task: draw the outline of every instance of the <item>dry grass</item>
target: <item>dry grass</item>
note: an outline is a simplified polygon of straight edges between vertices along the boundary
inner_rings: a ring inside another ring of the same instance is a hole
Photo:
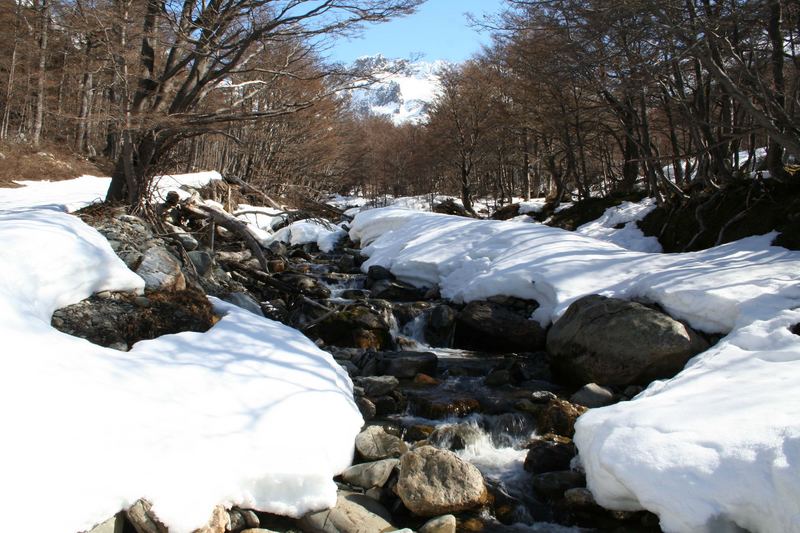
[[[67,148],[54,144],[43,144],[37,151],[29,145],[16,143],[0,143],[0,187],[16,187],[14,181],[25,180],[38,181],[42,180],[57,181],[75,178],[85,174],[101,176],[108,175],[110,170],[107,165],[90,161],[73,153]]]

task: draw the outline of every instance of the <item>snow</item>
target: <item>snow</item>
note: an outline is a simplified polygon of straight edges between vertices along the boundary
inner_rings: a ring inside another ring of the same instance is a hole
[[[658,303],[671,315],[707,332],[728,334],[720,343],[694,358],[680,374],[668,381],[654,383],[632,401],[590,411],[578,420],[575,439],[591,490],[600,504],[617,510],[649,510],[659,514],[664,531],[707,532],[734,530],[733,525],[753,531],[800,531],[800,393],[800,338],[788,329],[800,321],[800,253],[769,245],[776,234],[752,237],[699,252],[671,255],[631,251],[587,236],[537,224],[473,220],[389,208],[360,213],[352,223],[351,238],[361,240],[369,259],[362,268],[377,264],[388,267],[400,278],[419,285],[439,285],[444,296],[461,302],[502,294],[536,299],[541,305],[532,317],[545,324],[558,318],[573,300],[590,293]],[[623,208],[608,213],[595,229],[642,214]]]
[[[532,213],[538,213],[542,211],[546,203],[546,198],[535,198],[534,199],[519,202],[519,214],[522,215]]]
[[[580,234],[611,242],[629,250],[658,253],[663,250],[656,237],[646,237],[637,225],[637,221],[641,220],[658,206],[654,198],[646,198],[642,201],[637,203],[626,201],[619,205],[608,208],[600,218],[585,224],[577,228],[576,232]],[[617,228],[618,225],[625,225],[621,228]]]
[[[354,439],[363,422],[352,398],[352,383],[344,370],[298,331],[212,298],[221,320],[206,333],[179,333],[137,343],[130,352],[115,351],[60,332],[49,326],[53,311],[102,290],[142,291],[145,282],[126,268],[100,234],[75,217],[59,211],[66,204],[52,201],[54,193],[39,198],[27,189],[0,189],[0,273],[0,334],[4,346],[0,364],[0,424],[7,430],[0,452],[0,493],[8,512],[3,527],[10,531],[29,531],[31,518],[46,508],[54,531],[74,532],[86,530],[143,497],[153,502],[153,511],[173,532],[188,532],[206,524],[215,505],[239,506],[294,516],[334,505],[337,487],[331,478],[351,464]],[[84,199],[67,185],[70,207],[91,201],[91,188],[82,189]],[[53,208],[23,209],[20,191],[24,191],[33,206],[56,204]],[[85,180],[73,181],[71,187],[86,185]],[[46,193],[47,185],[31,185]]]
[[[287,217],[286,212],[275,208],[260,206],[253,206],[245,204],[239,204],[237,210],[233,213],[236,217],[241,219],[246,223],[251,226],[262,230],[271,231],[278,225],[285,221]]]
[[[757,321],[734,332],[715,347],[695,358],[680,375],[669,381],[654,384],[633,401],[587,412],[578,420],[575,439],[587,474],[588,485],[601,505],[617,509],[648,509],[659,514],[664,531],[713,532],[733,524],[751,531],[774,532],[800,532],[800,393],[797,386],[800,375],[800,337],[789,332],[788,326],[800,321],[800,310],[782,312],[770,320]]]
[[[332,251],[341,239],[346,238],[347,232],[339,226],[335,226],[323,221],[317,220],[309,219],[295,222],[286,227],[279,230],[266,241],[261,243],[268,246],[269,242],[278,241],[294,246],[312,243],[317,244],[320,250],[327,253]]]

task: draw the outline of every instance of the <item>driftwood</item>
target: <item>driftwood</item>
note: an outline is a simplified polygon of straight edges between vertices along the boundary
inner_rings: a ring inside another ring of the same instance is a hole
[[[267,259],[266,258],[260,244],[250,232],[246,224],[233,216],[215,207],[197,203],[190,199],[181,206],[187,213],[199,217],[211,219],[214,223],[228,230],[242,238],[255,257],[264,272],[268,271]]]

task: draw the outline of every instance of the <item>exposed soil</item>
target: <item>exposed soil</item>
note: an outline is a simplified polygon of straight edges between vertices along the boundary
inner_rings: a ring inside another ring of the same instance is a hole
[[[19,187],[13,182],[22,180],[35,181],[57,181],[75,178],[84,175],[106,176],[110,174],[110,167],[106,161],[91,161],[73,153],[63,146],[55,144],[44,144],[37,150],[28,145],[15,143],[0,143],[0,187]]]

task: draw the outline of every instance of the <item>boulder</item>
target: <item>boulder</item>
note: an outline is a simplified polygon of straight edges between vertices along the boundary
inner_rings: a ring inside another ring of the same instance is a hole
[[[607,388],[593,383],[591,383],[584,386],[570,397],[570,402],[576,404],[584,406],[588,408],[597,408],[607,406],[615,403],[615,397],[614,392]]]
[[[536,495],[546,499],[559,499],[563,498],[566,491],[570,489],[585,487],[586,483],[585,476],[581,473],[569,470],[563,470],[539,474],[533,477],[533,488]]]
[[[457,523],[455,516],[449,514],[431,519],[423,524],[418,531],[420,533],[456,533]]]
[[[429,435],[428,440],[431,444],[437,447],[454,451],[462,450],[468,446],[476,443],[482,437],[483,433],[475,425],[467,423],[460,423],[462,424],[445,425],[438,427]]]
[[[452,307],[443,304],[435,307],[429,311],[424,331],[424,336],[429,345],[435,347],[449,347],[453,345],[453,340],[458,313]]]
[[[367,274],[368,278],[373,281],[384,280],[394,280],[395,278],[394,274],[392,274],[390,270],[385,267],[378,265],[373,265],[368,268]]]
[[[514,203],[502,207],[498,209],[492,214],[491,219],[496,220],[509,220],[519,215],[520,204]]]
[[[304,516],[298,523],[303,531],[309,533],[382,533],[396,530],[389,521],[391,516],[381,505],[367,496],[354,493],[343,492],[338,495],[336,504],[333,508]]]
[[[373,398],[385,395],[395,390],[399,386],[399,382],[396,377],[389,375],[382,376],[371,376],[358,378],[354,380],[357,385],[363,388],[365,396]]]
[[[399,464],[399,460],[395,458],[391,458],[383,460],[351,466],[341,474],[343,480],[348,484],[368,489],[375,487],[383,487],[386,483],[395,467]]]
[[[452,452],[438,449],[432,446],[423,446],[403,455],[400,462],[400,472],[395,490],[407,508],[417,516],[434,516],[472,509],[486,504],[488,500],[488,492],[482,476],[476,467],[460,458]]]
[[[609,385],[647,384],[655,379],[672,377],[681,370],[690,358],[708,348],[708,343],[689,327],[665,314],[641,304],[597,295],[590,295],[575,301],[551,328],[547,336],[547,347],[554,369],[566,380],[579,384],[594,383]]]
[[[538,412],[537,421],[537,430],[540,434],[551,433],[572,438],[575,432],[574,426],[577,418],[587,410],[585,407],[574,405],[564,400],[556,399],[552,399]]]
[[[345,310],[334,313],[308,331],[328,344],[336,346],[380,350],[392,347],[392,342],[389,325],[386,321],[381,312],[377,311],[366,305],[355,305]]]
[[[556,436],[550,436],[533,440],[528,446],[529,450],[524,463],[525,470],[534,474],[538,474],[556,471],[569,470],[572,459],[576,456],[576,448],[570,439]]]
[[[432,211],[436,213],[467,217],[475,218],[474,214],[468,211],[460,204],[453,199],[447,199],[431,207]]]
[[[485,301],[479,301],[468,304],[458,316],[455,330],[454,347],[492,352],[533,352],[544,348],[546,336],[545,331],[538,322],[532,320],[519,312],[501,304]]]
[[[410,379],[421,373],[431,375],[436,374],[438,363],[438,358],[435,353],[427,352],[417,352],[406,351],[402,352],[383,352],[377,355],[377,373],[384,375],[391,375],[401,379]]]
[[[375,418],[377,414],[377,408],[373,402],[366,398],[361,397],[356,399],[356,404],[365,421],[369,421]]]
[[[181,269],[181,262],[164,248],[155,245],[144,252],[141,262],[135,271],[140,276],[145,280],[145,290],[176,291],[180,291],[186,289],[186,281]]]
[[[213,258],[211,254],[205,251],[200,250],[188,251],[188,255],[198,275],[204,277],[208,275],[211,271],[213,266]]]
[[[399,437],[387,433],[383,427],[379,426],[370,426],[356,436],[355,443],[355,447],[360,457],[368,461],[375,461],[394,457],[398,457],[407,451],[408,447]]]
[[[413,302],[424,299],[427,289],[420,289],[408,283],[397,280],[382,279],[373,282],[370,286],[369,289],[373,298],[381,299],[400,302]]]

